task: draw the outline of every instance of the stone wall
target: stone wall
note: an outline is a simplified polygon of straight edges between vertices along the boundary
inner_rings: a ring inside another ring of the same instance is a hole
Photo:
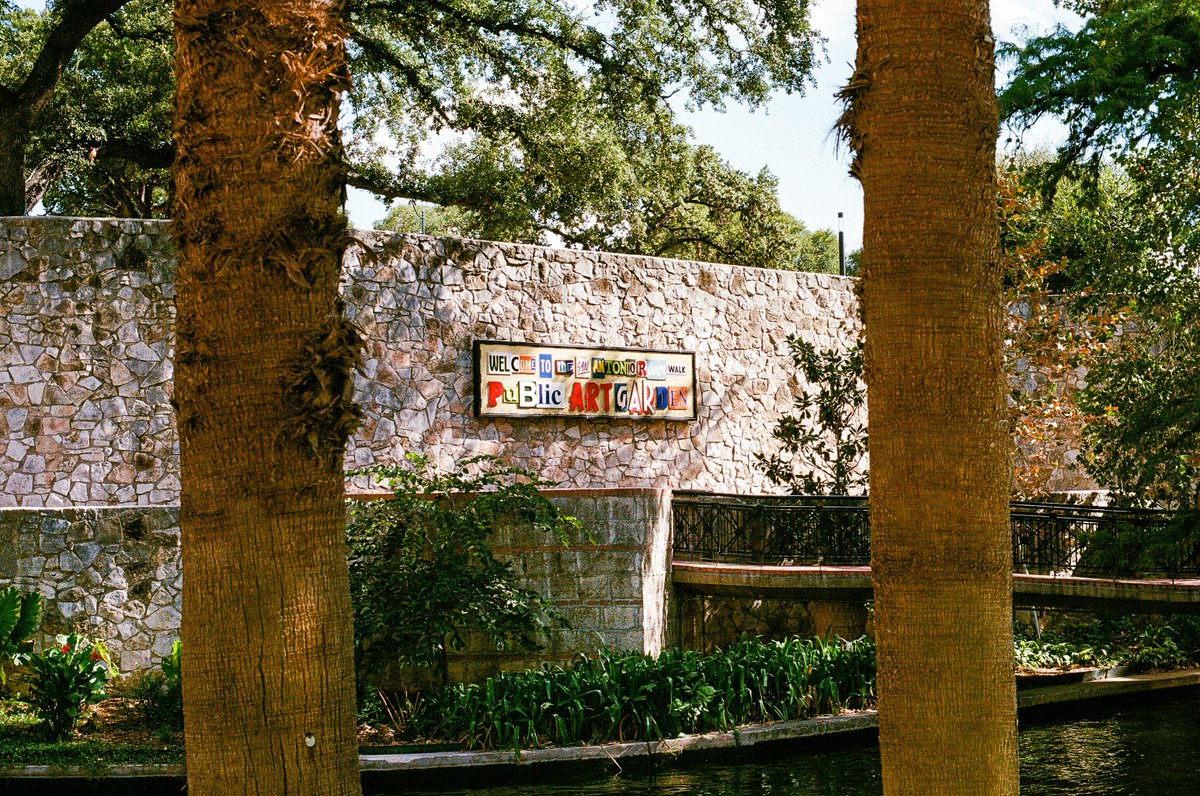
[[[669,487],[743,491],[766,488],[752,455],[766,447],[779,408],[788,408],[801,385],[787,357],[786,335],[800,333],[820,347],[848,345],[858,334],[850,281],[829,276],[421,236],[359,233],[362,243],[347,255],[342,286],[349,312],[366,337],[366,362],[355,386],[366,420],[347,450],[347,466],[396,461],[407,450],[422,450],[442,465],[473,453],[492,453],[574,489],[636,490],[558,495],[600,536],[599,546],[547,551],[517,539],[501,540],[523,578],[555,599],[575,629],[554,638],[546,655],[560,659],[601,645],[656,653],[665,641],[669,584]],[[178,445],[170,406],[173,346],[174,263],[164,222],[12,217],[0,221],[0,507],[10,507],[0,521],[0,581],[38,590],[47,597],[46,631],[81,629],[110,640],[120,671],[145,667],[168,649],[178,621]],[[696,353],[698,414],[696,421],[476,419],[472,413],[471,347],[474,339],[684,350]],[[462,675],[475,676],[506,662],[486,655],[458,663]]]
[[[0,506],[165,505],[178,501],[178,447],[170,408],[174,309],[172,255],[161,222],[42,219],[7,219],[0,226]]]
[[[470,453],[494,453],[572,488],[669,487],[746,492],[768,489],[752,455],[771,446],[770,430],[802,385],[787,356],[786,335],[801,334],[821,348],[848,345],[859,330],[849,278],[661,259],[388,233],[358,233],[364,244],[347,255],[343,290],[350,314],[364,331],[368,354],[356,391],[367,418],[346,452],[348,466],[394,461],[406,450],[424,450],[442,464]],[[11,217],[0,225],[0,506],[169,505],[178,500],[177,444],[170,410],[174,269],[165,222]],[[688,422],[655,420],[477,419],[472,416],[471,345],[475,338],[695,351],[698,376],[698,418]]]
[[[178,515],[176,508],[83,508],[79,509],[0,509],[0,589],[12,584],[44,597],[40,637],[35,638],[35,649],[44,649],[56,634],[77,630],[108,642],[117,669],[126,674],[155,666],[178,636],[181,594]]]
[[[452,681],[478,681],[498,671],[523,669],[540,662],[567,663],[578,653],[593,653],[602,648],[656,655],[669,643],[667,628],[671,544],[670,491],[659,489],[608,489],[602,490],[552,490],[545,493],[564,513],[576,517],[594,536],[594,544],[579,538],[566,548],[521,526],[502,529],[494,541],[494,552],[511,562],[523,586],[550,596],[570,627],[551,631],[544,651],[532,655],[502,653],[489,648],[486,641],[475,640],[463,654],[451,656],[448,669]]]
[[[795,636],[807,638],[817,636],[826,637],[839,636],[850,640],[873,632],[867,607],[861,603],[838,603],[781,599],[751,599],[680,592],[675,595],[677,618],[672,646],[708,653],[727,647],[746,636],[779,639]]]
[[[179,634],[181,586],[177,508],[0,509],[0,589],[12,584],[45,598],[38,650],[48,645],[55,634],[76,630],[108,642],[117,671],[127,674],[155,666]],[[550,631],[544,652],[534,655],[500,653],[478,641],[450,660],[451,679],[478,680],[502,669],[523,668],[539,661],[565,662],[578,652],[593,652],[602,647],[657,655],[667,641],[667,609],[670,538],[670,493],[665,489],[553,491],[546,494],[566,513],[577,517],[594,534],[595,544],[576,538],[568,549],[524,526],[503,527],[492,542],[496,553],[511,562],[522,585],[550,596],[570,627]]]
[[[369,341],[366,375],[359,392],[369,414],[348,455],[353,464],[395,459],[404,449],[422,449],[443,463],[473,451],[497,454],[571,488],[658,487],[750,492],[769,489],[752,456],[770,446],[770,433],[781,409],[788,410],[801,384],[787,355],[786,336],[798,333],[822,348],[842,347],[856,340],[858,324],[850,279],[672,260],[493,243],[372,233],[362,235],[370,256],[353,251],[347,261],[345,290],[352,315]],[[695,351],[698,376],[698,416],[695,422],[543,419],[477,419],[472,416],[471,341],[477,338],[532,342]]]

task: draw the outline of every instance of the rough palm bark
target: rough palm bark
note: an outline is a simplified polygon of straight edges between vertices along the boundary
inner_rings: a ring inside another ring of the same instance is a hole
[[[359,790],[355,736],[351,621],[345,560],[342,453],[357,416],[349,400],[350,374],[361,343],[342,316],[336,289],[345,237],[336,110],[346,79],[339,2],[303,0],[251,4],[232,0],[179,0],[175,6],[177,79],[174,234],[178,251],[176,395],[182,477],[183,663],[186,759],[190,794],[357,794]]]
[[[1011,581],[1007,497],[1007,458],[1000,345],[1001,305],[994,156],[997,124],[993,95],[993,50],[987,0],[859,0],[857,68],[843,93],[848,108],[841,124],[855,155],[853,170],[863,184],[865,209],[862,297],[871,445],[872,570],[876,600],[880,740],[885,794],[1015,794],[1017,790],[1015,693],[1011,641]]]

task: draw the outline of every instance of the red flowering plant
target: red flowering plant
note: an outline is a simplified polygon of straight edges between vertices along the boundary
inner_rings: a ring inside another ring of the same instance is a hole
[[[31,701],[39,718],[43,721],[49,735],[56,740],[64,740],[70,737],[77,723],[91,705],[103,699],[110,669],[109,653],[103,642],[91,640],[76,633],[56,636],[56,645],[30,658],[29,666],[33,673],[31,684]]]

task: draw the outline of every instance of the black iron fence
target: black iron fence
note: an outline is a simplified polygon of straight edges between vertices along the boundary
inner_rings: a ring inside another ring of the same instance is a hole
[[[757,564],[868,565],[870,560],[868,499],[839,496],[746,496],[678,491],[673,499],[674,555],[680,560]],[[1200,577],[1200,514],[1045,503],[1011,503],[1013,565],[1016,572],[1107,577]]]
[[[865,565],[869,563],[869,518],[866,498],[812,496],[743,496],[723,494],[676,492],[673,499],[674,553],[676,559],[756,564],[800,564]]]

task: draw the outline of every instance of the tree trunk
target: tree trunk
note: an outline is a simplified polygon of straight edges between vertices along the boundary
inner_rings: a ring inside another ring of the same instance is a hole
[[[1001,292],[996,211],[995,152],[997,121],[993,95],[993,50],[987,0],[859,0],[857,69],[844,93],[849,105],[842,124],[849,136],[864,194],[863,303],[869,412],[873,579],[876,598],[880,741],[885,794],[1017,794],[1015,691],[1011,639],[1011,559],[1007,504],[1007,453],[1001,361]]]
[[[25,114],[22,109],[11,104],[5,99],[0,99],[0,216],[23,216],[26,212],[25,173],[25,143],[29,134],[29,128]]]
[[[232,0],[180,0],[176,4],[175,238],[178,252],[176,395],[182,477],[180,518],[183,560],[183,674],[188,791],[195,796],[242,794],[358,794],[359,786],[355,732],[351,618],[345,557],[342,453],[357,416],[349,401],[350,373],[361,343],[342,315],[337,288],[345,232],[336,123],[339,92],[347,86],[339,2],[319,0],[249,4]]]

